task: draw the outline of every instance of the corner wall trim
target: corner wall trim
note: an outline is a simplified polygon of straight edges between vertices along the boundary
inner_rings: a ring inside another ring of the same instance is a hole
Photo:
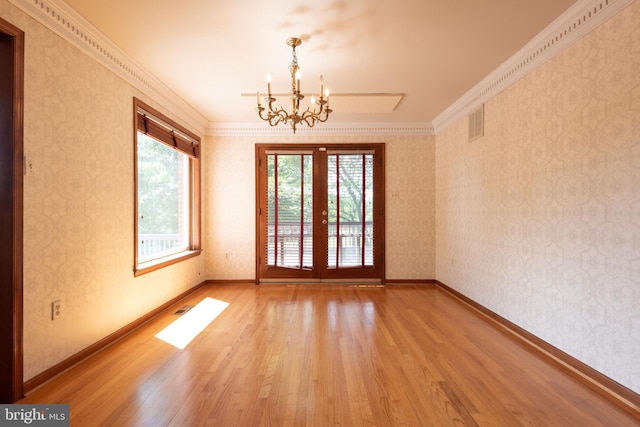
[[[63,1],[59,0],[8,0],[14,5],[43,25],[100,63],[137,89],[156,100],[161,100],[165,107],[169,107],[180,118],[196,129],[201,134],[205,133],[209,120],[176,94],[162,82],[127,54],[99,30]]]
[[[457,299],[477,313],[498,330],[541,357],[557,366],[568,374],[622,409],[628,412],[640,421],[640,395],[557,348],[478,303],[461,293],[441,282],[436,281],[437,286]]]
[[[225,285],[257,285],[256,280],[252,279],[240,279],[224,280],[220,280],[214,279],[216,280],[206,280],[203,284],[210,285],[218,285],[216,286]]]
[[[380,122],[352,122],[350,123],[335,123],[311,128],[305,127],[298,129],[298,134],[306,136],[341,136],[364,135],[370,136],[391,135],[435,135],[434,128],[430,122],[390,122],[386,123]],[[280,136],[291,137],[291,129],[286,127],[274,128],[265,123],[243,123],[211,122],[206,134],[210,136]]]
[[[208,283],[205,281],[193,287],[182,293],[155,309],[86,348],[30,379],[24,383],[23,388],[25,394],[57,376],[87,358],[97,353],[136,330],[166,310]]]
[[[440,283],[434,279],[385,279],[385,285],[399,286],[403,285],[407,285],[418,286],[423,285],[430,286],[437,285]]]
[[[483,79],[431,121],[436,135],[478,107],[557,55],[614,15],[636,0],[579,0],[506,61]]]
[[[430,121],[419,123],[354,123],[309,131],[308,135],[319,135],[326,136],[351,134],[396,134],[405,135],[419,134],[434,135],[446,128],[569,46],[635,0],[579,0],[515,54],[437,116]],[[214,136],[233,135],[265,135],[265,124],[245,124],[212,122],[181,98],[128,55],[73,9],[60,0],[8,0],[14,5],[101,63],[145,94],[163,100],[183,120],[195,127],[202,134]],[[270,134],[281,132],[271,127]]]

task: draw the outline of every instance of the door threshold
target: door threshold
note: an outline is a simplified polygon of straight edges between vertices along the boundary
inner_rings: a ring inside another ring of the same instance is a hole
[[[259,285],[316,285],[320,284],[327,285],[343,285],[354,286],[361,285],[365,286],[370,285],[378,285],[382,286],[382,279],[373,279],[369,278],[363,279],[288,279],[259,279]]]

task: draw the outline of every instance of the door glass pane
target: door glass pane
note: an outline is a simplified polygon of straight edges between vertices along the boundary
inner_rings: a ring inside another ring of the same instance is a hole
[[[312,231],[313,203],[313,159],[311,154],[267,154],[267,237],[266,258],[268,266],[273,266],[300,269],[309,269],[313,267],[313,235]]]
[[[367,266],[373,266],[373,154],[367,153],[350,154],[340,153],[328,154],[328,268]]]

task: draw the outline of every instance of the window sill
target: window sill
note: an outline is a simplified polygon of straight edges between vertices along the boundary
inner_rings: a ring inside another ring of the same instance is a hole
[[[189,250],[154,260],[138,263],[134,269],[134,277],[135,277],[154,271],[158,270],[167,266],[172,265],[185,260],[199,255],[203,251],[200,249],[195,250]]]

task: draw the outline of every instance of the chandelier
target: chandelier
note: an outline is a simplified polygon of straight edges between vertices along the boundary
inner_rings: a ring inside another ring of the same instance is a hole
[[[257,92],[257,109],[259,117],[263,120],[268,122],[270,126],[276,126],[282,123],[285,124],[290,123],[295,134],[298,124],[305,124],[311,128],[318,122],[325,122],[332,111],[329,107],[329,90],[324,88],[323,77],[320,75],[320,89],[318,101],[312,94],[310,102],[310,106],[300,114],[300,101],[305,97],[300,90],[300,74],[296,52],[296,47],[302,43],[302,40],[298,38],[288,38],[286,42],[292,49],[292,54],[293,58],[289,68],[291,76],[291,90],[290,94],[291,102],[291,109],[289,113],[282,107],[275,109],[273,103],[277,100],[272,96],[271,89],[271,76],[267,74],[267,81],[268,95],[264,100],[268,103],[268,107],[263,107],[260,102],[260,92]]]

